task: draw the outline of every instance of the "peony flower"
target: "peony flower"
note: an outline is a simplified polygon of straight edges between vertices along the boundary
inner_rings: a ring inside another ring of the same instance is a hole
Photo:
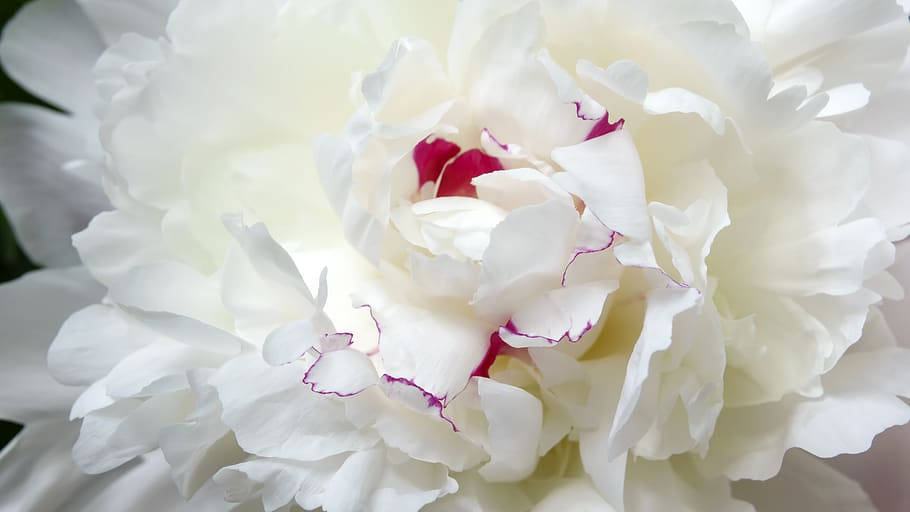
[[[879,432],[910,421],[910,352],[898,343],[904,267],[896,267],[895,244],[910,234],[907,124],[896,112],[906,103],[907,12],[889,0],[850,1],[833,5],[799,2],[632,2],[524,0],[442,2],[249,0],[148,2],[37,0],[24,7],[4,32],[0,53],[8,74],[64,112],[4,104],[0,199],[28,255],[46,267],[0,288],[6,332],[0,416],[26,424],[0,459],[0,488],[10,509],[36,510],[615,511],[768,511],[896,508],[886,495],[872,495],[823,459],[866,452]],[[855,475],[859,459],[841,459],[836,466]]]

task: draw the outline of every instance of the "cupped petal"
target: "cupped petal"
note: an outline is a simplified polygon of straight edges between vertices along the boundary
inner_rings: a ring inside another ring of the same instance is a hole
[[[72,404],[80,389],[63,386],[53,379],[47,367],[47,351],[60,324],[72,313],[101,299],[104,291],[80,268],[35,271],[0,287],[0,322],[4,327],[2,342],[4,356],[2,360],[2,377],[4,384],[0,390],[0,417],[22,422],[50,416],[62,415]]]

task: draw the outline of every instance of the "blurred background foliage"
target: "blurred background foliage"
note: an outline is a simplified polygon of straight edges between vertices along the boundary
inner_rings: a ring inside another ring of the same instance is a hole
[[[3,212],[0,207],[0,283],[14,279],[36,267],[27,257],[19,246]],[[0,70],[0,102],[11,102],[9,101],[43,104],[40,100],[36,99],[10,79],[4,70]],[[5,28],[7,22],[27,0],[0,0],[0,23]],[[10,439],[18,432],[21,426],[0,420],[0,447],[5,446]]]

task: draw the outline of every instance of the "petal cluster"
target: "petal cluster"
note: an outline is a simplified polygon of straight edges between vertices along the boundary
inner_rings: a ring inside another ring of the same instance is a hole
[[[910,137],[887,108],[907,91],[905,58],[910,38],[905,10],[887,0],[836,3],[696,0],[692,2],[515,0],[303,2],[264,0],[126,2],[117,16],[100,1],[37,0],[5,34],[0,54],[12,75],[68,114],[14,106],[0,116],[36,126],[15,154],[27,162],[43,152],[67,173],[60,183],[45,169],[0,190],[0,198],[32,258],[49,266],[84,265],[11,285],[60,296],[45,370],[34,377],[76,424],[21,403],[1,414],[30,422],[17,449],[60,431],[80,471],[128,479],[138,461],[180,493],[172,499],[191,510],[451,511],[828,510],[825,490],[837,488],[856,510],[872,506],[861,488],[819,459],[866,451],[878,433],[910,420],[910,350],[897,344],[879,305],[903,297],[900,281],[891,274],[896,244],[909,234]],[[53,4],[63,4],[84,27],[62,35],[87,48],[78,87],[61,89],[29,60],[27,28],[48,32]],[[39,209],[45,198],[79,196]],[[29,203],[16,190],[38,190]]]

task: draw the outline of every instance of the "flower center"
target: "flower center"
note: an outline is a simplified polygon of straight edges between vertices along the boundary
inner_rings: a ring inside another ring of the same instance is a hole
[[[472,149],[462,152],[460,146],[437,136],[430,142],[431,135],[416,145],[412,153],[412,156],[418,171],[419,187],[423,187],[427,183],[435,183],[436,187],[435,197],[463,196],[476,197],[476,189],[471,182],[472,178],[505,168],[499,159],[489,155],[481,149]]]

